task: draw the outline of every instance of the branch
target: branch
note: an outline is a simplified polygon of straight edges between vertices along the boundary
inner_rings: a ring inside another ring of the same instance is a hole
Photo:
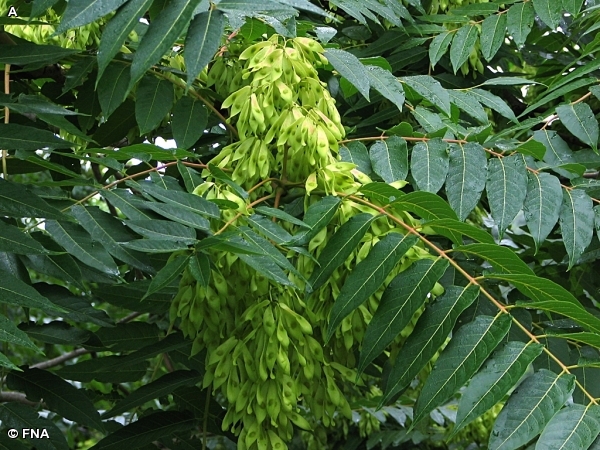
[[[59,365],[67,361],[75,358],[82,355],[90,353],[92,351],[84,348],[80,348],[67,353],[62,355],[58,357],[45,361],[33,365],[29,368],[46,369],[51,368]]]
[[[18,392],[0,392],[0,403],[9,402],[15,402],[25,404],[29,406],[37,406],[40,404],[37,402],[33,402],[27,399],[25,394]]]

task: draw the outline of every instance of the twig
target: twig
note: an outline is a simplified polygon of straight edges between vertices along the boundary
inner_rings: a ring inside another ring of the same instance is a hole
[[[67,361],[75,358],[79,356],[90,353],[92,351],[84,348],[80,348],[67,353],[62,355],[58,357],[45,361],[32,365],[31,368],[44,369],[52,368],[61,364]]]
[[[126,323],[131,321],[136,318],[146,313],[138,312],[133,312],[119,320],[117,323],[120,324]]]
[[[40,402],[33,402],[27,399],[25,394],[18,392],[8,392],[0,392],[0,403],[9,402],[15,402],[25,404],[29,406],[38,406]]]

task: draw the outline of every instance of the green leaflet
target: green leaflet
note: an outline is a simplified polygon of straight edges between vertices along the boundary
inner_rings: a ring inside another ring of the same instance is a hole
[[[494,240],[490,234],[475,226],[461,222],[455,219],[445,218],[428,221],[420,231],[424,234],[437,234],[448,237],[451,240],[458,245],[462,245],[462,239],[457,239],[457,235],[464,235],[480,243],[493,244]]]
[[[149,209],[164,217],[181,224],[204,231],[210,231],[210,223],[207,219],[183,206],[175,204],[170,204],[154,202],[144,202]],[[145,218],[140,220],[146,220]]]
[[[478,30],[476,26],[469,24],[461,27],[454,35],[450,50],[450,58],[455,75],[458,70],[468,58],[477,40],[478,34]]]
[[[115,62],[108,65],[101,78],[98,78],[97,85],[98,98],[104,115],[107,118],[123,103],[129,91],[130,74],[129,70],[130,66],[123,63]]]
[[[67,216],[57,209],[51,206],[44,200],[18,183],[14,183],[2,180],[0,183],[0,214],[10,217],[19,218],[31,218],[42,217],[50,219],[72,220]]]
[[[573,153],[566,142],[554,131],[540,130],[534,132],[533,138],[544,145],[546,149],[543,160],[545,162],[551,167],[560,166],[575,163]],[[554,169],[557,173],[568,178],[573,178],[573,174],[565,170],[559,169]]]
[[[343,50],[330,48],[325,51],[325,56],[331,65],[338,71],[340,75],[347,79],[368,101],[369,99],[369,92],[370,82],[369,75],[365,67],[357,57]]]
[[[29,42],[23,42],[16,45],[3,45],[0,49],[0,63],[24,66],[36,64],[52,64],[57,62],[62,59],[80,52],[78,50],[68,49],[53,45],[39,45]]]
[[[402,85],[394,75],[390,71],[378,66],[369,65],[365,66],[371,87],[375,88],[378,92],[391,102],[392,102],[401,112],[405,101],[404,91]]]
[[[359,374],[384,350],[409,323],[415,313],[425,302],[429,293],[448,267],[448,261],[443,259],[435,260],[419,260],[415,262],[405,271],[395,277],[385,290],[378,307],[365,332],[357,370]]]
[[[81,226],[65,222],[60,222],[53,220],[48,220],[45,226],[51,237],[74,257],[86,264],[109,275],[116,276],[119,274],[119,269],[110,255],[99,243],[93,241],[91,237]]]
[[[600,318],[588,312],[574,296],[568,291],[559,285],[547,279],[532,275],[522,274],[486,274],[485,278],[505,281],[510,283],[516,287],[520,292],[530,298],[533,302],[517,302],[519,306],[553,312],[561,314],[574,320],[582,326],[586,330],[600,333]]]
[[[225,20],[222,11],[212,8],[208,11],[201,12],[194,17],[188,29],[185,42],[185,50],[184,57],[188,74],[187,81],[187,86],[190,86],[196,78],[208,64],[216,52],[220,43],[224,28]]]
[[[284,255],[274,246],[268,241],[254,232],[249,227],[238,227],[247,242],[249,243],[261,252],[265,256],[280,267],[293,273],[302,279],[303,277]]]
[[[128,0],[72,0],[67,3],[67,6],[62,16],[62,19],[54,34],[58,35],[72,28],[77,28],[97,20],[115,10]]]
[[[563,409],[556,414],[548,424],[539,438],[535,448],[537,450],[576,450],[587,449],[598,435],[600,431],[600,407],[597,405],[584,406],[579,404],[573,404]]]
[[[195,230],[184,225],[166,220],[130,220],[125,222],[126,225],[141,236],[151,239],[160,239],[168,241],[184,242],[192,245],[196,239],[196,234]]]
[[[29,399],[33,401],[39,401],[43,400],[49,409],[59,414],[63,417],[104,432],[104,425],[97,411],[92,402],[85,393],[51,372],[38,369],[26,369],[21,372],[10,372],[7,376],[6,382],[9,389],[24,391]]]
[[[484,58],[490,62],[502,45],[505,36],[507,25],[507,14],[494,14],[489,16],[483,21],[480,38],[481,51]]]
[[[515,4],[509,8],[507,15],[507,27],[509,35],[512,36],[517,46],[520,47],[524,45],[527,37],[532,29],[534,22],[534,9],[531,2],[524,2]]]
[[[561,105],[556,108],[556,112],[566,128],[570,132],[580,140],[594,149],[597,149],[599,134],[599,129],[598,122],[592,110],[588,104],[582,102],[575,104]]]
[[[292,236],[283,228],[278,224],[261,215],[255,214],[247,218],[249,225],[255,230],[259,232],[277,244],[282,244],[291,240]]]
[[[516,385],[527,369],[530,363],[542,352],[543,346],[539,344],[528,344],[518,341],[511,341],[495,352],[484,366],[470,381],[459,402],[454,434],[477,417],[484,413],[502,399],[507,392]]]
[[[419,95],[433,104],[449,117],[451,113],[450,98],[447,90],[443,88],[439,82],[432,77],[427,75],[417,75],[415,76],[409,76],[401,78],[400,81],[406,84]]]
[[[498,227],[499,237],[502,238],[504,232],[514,219],[523,206],[527,190],[527,171],[522,155],[513,155],[503,158],[495,158],[489,161],[488,168],[488,177],[486,185],[486,190],[492,217]]]
[[[464,145],[451,145],[450,149],[449,170],[445,185],[448,202],[457,215],[460,220],[464,221],[469,214],[475,207],[478,203],[486,183],[487,167],[487,162],[485,151],[481,145],[477,143],[470,142]]]
[[[406,141],[400,137],[396,136],[392,136],[385,140],[377,141],[371,147],[369,151],[369,155],[373,171],[383,179],[387,183],[391,183],[405,179],[408,173],[408,149]]]
[[[210,281],[211,273],[210,260],[207,254],[200,252],[196,252],[190,259],[188,265],[189,271],[192,275],[202,286],[207,287]]]
[[[187,166],[180,161],[177,161],[177,168],[182,178],[187,192],[193,192],[197,186],[201,185],[204,181],[201,176],[196,170],[192,168]]]
[[[392,202],[394,210],[399,211],[409,211],[415,213],[424,219],[430,220],[446,218],[453,219],[457,219],[456,215],[450,206],[440,196],[424,191],[415,191],[400,197]]]
[[[48,445],[43,447],[38,443],[39,449],[58,450],[68,450],[69,446],[61,430],[51,420],[40,417],[36,411],[28,405],[13,403],[4,403],[0,408],[0,418],[4,427],[9,428],[22,429],[26,428],[35,429],[44,429],[48,431],[49,439],[46,441]],[[41,439],[29,439],[30,443],[36,445],[35,442]],[[20,448],[11,444],[10,450],[16,447],[16,450]],[[30,448],[24,446],[22,448]]]
[[[513,250],[508,247],[503,247],[496,244],[476,243],[456,247],[453,251],[476,255],[490,263],[497,272],[513,274],[521,274],[534,275],[534,273],[519,257]]]
[[[451,42],[453,37],[453,33],[446,31],[435,36],[431,42],[429,48],[429,55],[430,61],[432,68],[433,68],[446,52]]]
[[[177,255],[162,268],[152,279],[147,291],[142,298],[142,300],[167,286],[173,281],[181,275],[188,262],[190,255]]]
[[[12,225],[7,224],[4,222],[0,221],[0,251],[11,252],[17,254],[47,254],[48,252],[42,245],[20,229]]]
[[[160,80],[153,76],[147,76],[142,79],[137,89],[135,110],[136,120],[140,129],[140,134],[144,134],[155,129],[167,115],[170,111],[174,100],[174,90],[171,82],[164,80]]]
[[[5,342],[10,344],[14,344],[28,348],[38,353],[43,353],[30,339],[26,333],[18,328],[13,322],[3,315],[0,314],[0,342]]]
[[[544,172],[528,174],[527,192],[523,207],[526,223],[529,230],[536,245],[536,252],[552,230],[558,220],[560,210],[562,202],[562,189],[558,178],[550,174]]]
[[[160,60],[160,59],[173,45],[182,32],[188,25],[196,8],[199,4],[201,0],[172,0],[151,23],[146,33],[143,37],[134,56],[131,66],[131,78],[128,88],[130,89],[146,72],[151,66]]]
[[[452,286],[447,287],[444,295],[429,305],[418,321],[413,332],[408,337],[397,357],[386,383],[382,404],[408,387],[414,378],[431,359],[443,344],[450,333],[458,316],[479,296],[479,286],[470,285],[466,287]]]
[[[305,213],[303,222],[299,222],[304,226],[309,226],[308,230],[300,231],[288,244],[294,246],[300,246],[308,244],[309,241],[318,234],[320,230],[327,226],[340,206],[341,202],[340,198],[333,196],[329,196],[320,200],[316,203],[308,207]],[[255,210],[258,212],[263,212],[273,214],[279,214],[280,218],[295,223],[296,219],[292,217],[293,221],[289,219],[285,219],[285,217],[291,217],[287,214],[282,212],[274,212],[279,210],[271,208],[260,207]]]
[[[189,433],[197,425],[198,419],[189,411],[160,411],[145,416],[117,430],[98,442],[95,446],[90,448],[90,450],[121,450],[127,448],[137,448],[151,444],[153,442],[176,433]]]
[[[512,394],[495,421],[493,429],[488,446],[490,450],[514,450],[526,444],[543,430],[551,419],[563,406],[575,388],[575,377],[571,375],[558,375],[545,369],[541,369],[533,375],[526,379]]]
[[[310,277],[306,289],[307,293],[313,292],[323,286],[334,272],[348,257],[356,248],[371,225],[371,222],[377,218],[370,213],[363,213],[352,217],[338,229],[336,233],[329,239],[327,244],[319,256],[317,265]]]
[[[430,192],[435,194],[441,189],[447,176],[449,164],[449,159],[447,151],[447,144],[439,138],[435,138],[430,140],[418,143],[413,147],[411,155],[411,173],[417,185],[420,190]]]
[[[368,175],[372,172],[371,162],[369,158],[369,154],[366,147],[362,142],[354,141],[347,143],[338,150],[342,161],[349,162],[356,164],[358,170]]]
[[[45,130],[28,126],[10,123],[2,123],[0,126],[0,148],[11,150],[37,150],[41,148],[47,147],[51,149],[64,148],[75,146],[74,144],[59,138],[55,134],[50,131]]]
[[[154,381],[142,386],[120,401],[110,410],[101,415],[104,420],[122,414],[135,407],[157,398],[171,394],[176,389],[183,386],[192,386],[201,380],[202,375],[195,371],[185,370],[177,370],[166,374]]]
[[[85,208],[80,205],[75,205],[71,210],[74,217],[78,219],[81,225],[90,235],[93,240],[101,243],[104,248],[112,255],[116,258],[139,269],[150,273],[154,273],[154,268],[144,259],[143,255],[139,255],[129,251],[118,243],[130,241],[135,238],[135,234],[131,233],[124,227],[122,222],[111,215],[102,211],[96,207],[89,207]]]
[[[541,20],[553,30],[557,28],[562,17],[562,2],[558,1],[546,0],[533,0],[532,2],[536,13]]]
[[[189,97],[185,96],[180,98],[173,109],[173,115],[171,123],[174,138],[179,148],[187,149],[191,148],[202,135],[207,124],[208,118],[208,113],[206,107],[199,101]]]
[[[475,119],[480,123],[485,125],[489,123],[487,113],[475,96],[468,91],[451,90],[449,93],[451,102],[467,114]]]
[[[477,88],[474,88],[469,91],[479,102],[495,111],[499,114],[508,119],[516,123],[519,123],[513,111],[503,99],[485,90]]]
[[[563,241],[569,257],[569,261],[568,270],[574,265],[590,243],[593,235],[594,223],[594,212],[592,208],[593,204],[591,199],[583,190],[579,189],[568,190],[564,188],[563,193],[563,201],[560,213],[560,224]]]
[[[425,383],[416,402],[413,423],[417,423],[434,409],[449,400],[477,371],[508,332],[512,323],[510,315],[504,314],[497,318],[482,315],[475,318],[475,320],[461,327],[441,354]]]
[[[416,236],[404,236],[398,233],[389,233],[374,246],[366,257],[354,268],[352,276],[348,277],[336,299],[330,314],[326,342],[330,339],[343,319],[374,293],[379,289],[401,258],[417,241]]]

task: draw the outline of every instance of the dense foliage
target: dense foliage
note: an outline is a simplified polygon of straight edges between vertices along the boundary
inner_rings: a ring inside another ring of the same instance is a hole
[[[19,449],[334,449],[408,448],[579,450],[600,448],[600,280],[598,276],[600,249],[599,115],[600,107],[600,6],[593,1],[337,0],[0,0],[0,62],[4,67],[3,122],[0,126],[2,165],[0,185],[0,368],[0,448]]]

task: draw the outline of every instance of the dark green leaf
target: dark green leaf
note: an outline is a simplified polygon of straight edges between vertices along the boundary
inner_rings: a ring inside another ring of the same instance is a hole
[[[400,137],[396,136],[392,136],[385,140],[377,141],[370,148],[369,154],[373,171],[383,179],[387,183],[391,183],[405,179],[408,173],[408,149],[406,141]]]
[[[548,173],[540,172],[542,173],[528,173],[528,179],[527,192],[524,204],[524,212],[526,223],[538,249],[550,233],[558,220],[562,202],[562,190],[559,179]]]
[[[209,163],[208,167],[209,171],[214,178],[224,183],[229,186],[234,193],[238,196],[243,199],[248,199],[248,194],[243,188],[233,181],[229,175],[228,175],[222,170],[218,166]]]
[[[193,19],[188,29],[185,44],[185,51],[184,56],[188,74],[187,85],[190,86],[198,75],[209,63],[218,49],[223,32],[225,20],[222,11],[213,8],[196,15]]]
[[[593,204],[591,199],[582,189],[572,189],[574,190],[563,189],[563,201],[560,213],[560,224],[563,241],[569,257],[569,262],[568,269],[570,269],[578,260],[590,243],[593,235],[594,225],[594,219]]]
[[[112,12],[128,0],[72,0],[67,3],[67,6],[61,18],[60,24],[56,29],[55,34],[60,34],[71,28],[77,28],[88,24]]]
[[[451,207],[440,197],[432,193],[421,191],[416,191],[405,195],[396,200],[392,204],[395,211],[409,211],[415,213],[424,219],[429,220],[433,220],[443,218],[458,219]]]
[[[29,429],[43,429],[47,430],[49,439],[37,439],[32,438],[27,439],[40,450],[68,450],[69,447],[62,432],[51,420],[40,417],[33,407],[27,405],[15,403],[6,403],[0,406],[0,420],[5,428],[13,428],[18,430]],[[19,447],[11,445],[8,449],[13,450]]]
[[[192,386],[201,380],[201,376],[197,371],[178,370],[167,374],[158,379],[139,388],[117,403],[111,410],[104,413],[101,418],[106,419],[120,415],[134,408],[142,405],[150,401],[170,394],[179,387]]]
[[[447,144],[438,138],[426,141],[417,143],[413,148],[411,156],[411,173],[419,190],[430,192],[436,194],[443,185],[448,172],[449,162],[447,150]]]
[[[309,279],[306,289],[309,294],[324,285],[333,273],[348,257],[357,247],[376,216],[368,213],[362,213],[352,217],[338,229],[328,241],[326,246],[322,251],[318,259],[318,265],[314,270]]]
[[[47,11],[51,7],[60,0],[33,0],[32,8],[31,13],[31,18],[37,17],[41,15]]]
[[[95,207],[84,207],[77,205],[71,209],[73,215],[78,219],[80,224],[90,235],[93,240],[102,244],[107,251],[116,258],[139,269],[153,274],[154,270],[148,263],[143,261],[142,255],[138,255],[119,245],[120,242],[126,242],[131,240],[136,237],[127,230],[121,221]]]
[[[259,232],[277,244],[282,244],[291,240],[292,240],[292,236],[286,230],[276,223],[263,216],[256,214],[254,214],[247,219],[252,228]]]
[[[488,168],[488,177],[486,185],[486,190],[492,217],[495,223],[498,227],[499,237],[502,238],[504,232],[514,219],[523,206],[527,190],[527,170],[522,156],[517,154],[502,158],[493,158],[489,161]]]
[[[67,148],[76,145],[59,138],[52,132],[22,125],[8,123],[4,124],[0,124],[0,148],[12,150],[36,150],[45,148],[45,147],[53,149],[58,148]]]
[[[165,220],[131,220],[125,222],[128,227],[145,237],[151,239],[181,242],[189,244],[193,244],[196,239],[196,234],[195,230],[181,224]]]
[[[481,145],[477,143],[470,142],[464,145],[451,145],[448,176],[446,182],[446,191],[448,202],[452,208],[457,214],[459,219],[464,221],[478,203],[482,192],[485,186],[487,175],[487,161],[485,151]]]
[[[417,323],[415,329],[408,337],[388,377],[382,404],[396,394],[404,390],[421,370],[431,359],[443,344],[451,331],[457,318],[479,295],[479,286],[471,285],[465,287],[451,286],[447,287],[444,295],[429,305]]]
[[[557,107],[556,111],[560,119],[563,123],[566,129],[583,142],[595,149],[597,148],[599,135],[599,129],[598,122],[592,110],[588,104],[581,102],[574,104],[562,105]]]
[[[187,208],[174,204],[153,203],[148,202],[148,208],[162,216],[184,225],[201,230],[206,231],[210,230],[210,222],[205,218],[191,211]]]
[[[435,36],[431,42],[429,49],[429,55],[430,61],[432,68],[433,68],[445,53],[446,53],[454,35],[453,33],[446,31]]]
[[[372,171],[371,163],[367,149],[363,143],[355,141],[353,141],[346,144],[339,149],[340,156],[342,161],[349,162],[356,164],[358,170],[363,173],[369,175]]]
[[[133,194],[127,190],[123,189],[115,189],[113,190],[103,190],[102,194],[108,202],[120,210],[127,217],[134,220],[139,220],[150,219],[156,217],[150,212],[144,210],[151,205],[149,202],[144,202],[141,197]]]
[[[398,233],[389,233],[374,246],[365,259],[360,262],[354,269],[351,276],[347,278],[336,299],[331,311],[326,341],[330,339],[343,319],[380,288],[389,274],[403,256],[416,242],[416,236],[404,236]]]
[[[562,2],[560,2],[549,0],[533,0],[532,2],[536,13],[541,20],[553,30],[557,28],[562,17]]]
[[[301,246],[306,244],[322,230],[331,220],[341,204],[341,201],[339,197],[331,196],[327,196],[307,208],[304,217],[304,224],[309,226],[310,230],[302,231],[293,237],[295,238],[288,244],[294,246]]]
[[[368,81],[371,87],[375,88],[378,92],[391,102],[401,111],[402,110],[405,99],[404,91],[402,85],[394,75],[390,71],[378,66],[370,65],[366,66],[368,76]]]
[[[468,91],[451,90],[449,93],[451,101],[454,104],[460,109],[470,116],[476,119],[479,123],[486,124],[490,121],[489,120],[486,112],[475,96],[474,96]]]
[[[567,400],[575,387],[575,377],[571,375],[557,375],[545,369],[541,369],[522,383],[513,393],[495,421],[489,444],[490,450],[506,450],[513,449],[523,446],[540,433],[556,413],[560,410]]]
[[[417,310],[422,307],[436,282],[441,278],[448,266],[448,261],[441,259],[435,260],[424,259],[416,261],[405,271],[395,277],[384,292],[377,309],[366,330],[362,345],[357,372],[361,373],[397,336],[410,322]]]
[[[405,195],[402,191],[386,183],[380,182],[373,183],[369,183],[361,187],[360,192],[368,198],[374,200],[379,204],[384,206],[389,204],[399,198]]]
[[[61,317],[75,322],[84,323],[92,323],[104,327],[113,327],[114,323],[103,310],[94,308],[91,303],[92,298],[88,296],[75,296],[67,289],[61,286],[41,283],[35,283],[36,290],[47,298],[53,303],[64,309],[67,313],[62,313]]]
[[[39,401],[43,400],[50,410],[54,411],[65,418],[102,431],[104,426],[96,409],[85,393],[51,372],[38,369],[25,369],[21,372],[12,372],[8,374],[6,382],[10,389],[23,390],[31,401]]]
[[[66,81],[62,91],[63,94],[72,90],[73,88],[78,87],[84,82],[86,78],[95,66],[96,62],[96,58],[92,57],[83,57],[73,64],[69,70],[66,75]]]
[[[338,73],[346,79],[369,101],[369,95],[370,79],[367,70],[356,56],[343,50],[330,48],[325,51],[325,56]]]
[[[487,91],[480,89],[476,88],[469,91],[479,102],[495,111],[501,115],[514,122],[518,124],[518,122],[513,111],[503,99]]]
[[[126,323],[119,323],[116,327],[106,328],[102,328],[95,333],[105,347],[109,348],[115,352],[120,351],[126,351],[137,350],[157,342],[159,338],[158,333],[158,329],[156,325],[144,322],[130,322]]]
[[[117,10],[117,12],[108,23],[103,31],[101,40],[98,51],[98,77],[100,80],[105,70],[114,57],[120,50],[127,37],[139,22],[139,20],[146,12],[154,0],[129,0],[126,4]]]
[[[179,37],[183,30],[187,27],[200,0],[171,0],[161,12],[150,24],[134,55],[133,61],[131,67],[131,79],[129,87],[136,83],[146,72],[151,66],[158,62],[165,53],[170,50],[175,42]]]
[[[535,131],[533,135],[534,140],[543,144],[546,149],[543,160],[551,167],[563,166],[574,163],[573,153],[569,148],[567,143],[554,131],[549,131],[545,130],[541,130]],[[559,169],[555,169],[556,172],[568,178],[573,178],[572,174],[566,170]]]
[[[514,387],[525,372],[530,363],[542,352],[543,346],[539,344],[528,344],[518,341],[511,341],[494,353],[484,366],[470,381],[459,402],[454,434],[477,417],[484,413],[502,399],[510,389]]]
[[[24,331],[32,338],[44,343],[58,345],[78,345],[88,341],[91,335],[90,331],[84,330],[71,326],[63,321],[54,321],[42,324],[21,324],[20,328]]]
[[[417,75],[400,78],[400,81],[407,84],[411,88],[418,94],[438,108],[448,116],[450,116],[451,112],[450,99],[447,91],[443,88],[439,82],[432,77],[427,75]]]
[[[515,286],[520,292],[530,298],[533,302],[518,302],[519,306],[553,312],[561,314],[574,320],[585,329],[593,332],[600,333],[600,319],[587,311],[575,297],[568,291],[559,285],[547,279],[532,275],[522,274],[487,274],[484,278],[499,280],[508,282]]]
[[[210,281],[211,275],[210,260],[208,256],[204,253],[200,252],[196,252],[189,260],[188,269],[191,274],[202,286],[207,287]]]
[[[524,2],[515,4],[509,8],[507,16],[507,27],[509,35],[511,35],[515,43],[519,48],[523,46],[534,24],[534,9],[531,2]]]
[[[59,313],[63,311],[59,306],[53,304],[46,298],[40,295],[35,289],[24,282],[5,271],[0,271],[0,303],[3,303],[25,308],[36,308],[49,313]]]
[[[136,105],[135,107],[136,119],[140,129],[140,134],[144,134],[155,129],[167,115],[170,111],[174,100],[174,91],[171,82],[164,80],[160,80],[153,76],[146,76],[140,82],[136,94]]]
[[[476,26],[469,24],[461,27],[454,35],[450,50],[450,58],[455,74],[460,67],[466,62],[477,40],[478,34],[478,30]]]
[[[559,448],[562,450],[574,450],[587,449],[594,442],[600,431],[600,406],[591,404],[586,407],[579,404],[573,404],[558,412],[550,421],[542,433],[536,445],[536,450],[553,450]]]
[[[3,353],[0,353],[0,367],[8,369],[8,370],[21,371],[21,369],[10,361]],[[3,443],[0,441],[0,449],[4,450],[4,447],[2,447]],[[6,450],[13,450],[10,448],[6,447]],[[2,436],[0,436],[0,440],[1,439]]]
[[[17,45],[0,45],[0,63],[23,66],[37,64],[52,64],[57,62],[62,59],[79,52],[79,50],[69,49],[54,45],[39,45],[30,42]]]
[[[175,433],[186,433],[191,431],[196,425],[196,420],[192,414],[188,412],[170,411],[159,411],[141,418],[112,433],[90,448],[90,450],[122,450],[126,448],[138,448],[150,444],[155,441],[168,437]]]
[[[507,14],[495,14],[487,17],[483,22],[481,31],[480,42],[482,54],[486,61],[491,61],[502,45],[504,41],[507,25]]]
[[[187,96],[180,98],[173,109],[173,116],[171,124],[173,136],[179,148],[187,149],[191,148],[198,139],[203,135],[208,119],[208,113],[205,106],[199,101],[195,100]]]
[[[101,244],[92,240],[90,236],[84,229],[77,225],[65,222],[60,222],[53,220],[46,221],[45,228],[55,241],[67,250],[70,254],[84,263],[109,275],[118,275],[119,271],[114,261]]]
[[[80,361],[75,364],[67,365],[55,372],[58,375],[65,379],[84,382],[89,382],[93,380],[108,383],[121,383],[138,381],[146,374],[149,364],[142,361],[132,364],[126,363],[128,357],[120,356],[106,356],[102,357]]]
[[[160,239],[140,239],[129,241],[123,244],[127,248],[141,252],[148,253],[170,253],[176,251],[188,249],[188,243],[177,241],[167,241]]]
[[[130,89],[129,87],[130,75],[129,68],[130,66],[121,62],[115,62],[108,65],[101,78],[98,79],[97,86],[98,97],[104,116],[107,118],[123,103]]]
[[[472,244],[456,247],[455,251],[476,255],[490,263],[497,272],[515,274],[524,274],[533,275],[533,271],[521,260],[513,250],[508,247],[504,247],[493,244],[485,244]]]
[[[311,226],[285,212],[281,210],[269,207],[261,206],[255,208],[254,211],[261,214],[271,217],[274,217],[304,228],[311,228]]]
[[[49,252],[38,242],[22,231],[18,228],[0,221],[0,251],[5,251],[17,254],[45,254]]]
[[[483,315],[475,318],[475,320],[461,327],[439,357],[424,385],[415,406],[414,424],[423,418],[435,408],[447,402],[479,369],[488,357],[509,331],[511,323],[510,315],[504,314],[497,318]]]
[[[29,338],[26,333],[18,328],[13,322],[3,315],[0,315],[0,341],[25,347],[34,350],[35,352],[42,353],[42,352]]]
[[[165,265],[153,278],[148,290],[142,299],[143,300],[152,294],[161,290],[168,285],[182,274],[184,269],[188,263],[190,256],[188,255],[178,255]]]

